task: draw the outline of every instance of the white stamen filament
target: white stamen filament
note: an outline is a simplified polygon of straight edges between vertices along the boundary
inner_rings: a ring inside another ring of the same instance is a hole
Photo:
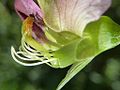
[[[34,50],[29,47],[25,44],[25,41],[23,44],[29,51],[34,52],[38,52]]]
[[[53,55],[52,54],[48,52],[48,53],[38,51],[33,48],[30,48],[32,47],[25,42],[25,38],[27,34],[27,33],[28,32],[24,33],[21,41],[21,45],[18,52],[15,51],[14,47],[11,47],[11,53],[14,60],[18,63],[24,66],[34,66],[42,64],[46,64],[52,67],[53,67],[50,62],[58,60],[57,59],[52,57]]]
[[[26,51],[24,52],[31,54],[29,55],[40,55],[38,56],[42,55],[40,53],[38,54],[38,52],[34,50],[30,49],[31,48],[24,43],[22,43],[22,50]]]
[[[41,58],[35,60],[35,57],[33,60],[31,59],[24,58],[17,54],[17,53],[14,48],[15,47],[11,47],[11,53],[14,60],[18,63],[25,66],[34,66],[46,63],[51,62],[55,60],[54,58],[52,59],[42,61],[34,63],[26,63],[21,61],[16,58],[17,57],[23,60],[25,60],[34,61],[32,60],[37,61]]]
[[[35,55],[41,55],[37,53],[39,52],[37,51],[36,51],[29,47],[31,46],[27,45],[26,45],[25,41],[25,37],[22,37],[21,44],[21,50],[19,51],[23,51],[23,50],[28,53],[32,55],[34,54]],[[26,36],[26,33],[25,34]]]

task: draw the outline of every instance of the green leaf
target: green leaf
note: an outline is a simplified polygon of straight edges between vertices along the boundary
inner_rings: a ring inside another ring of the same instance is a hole
[[[60,84],[58,85],[57,90],[59,90],[74,76],[86,66],[93,58],[104,51],[105,51],[114,47],[120,44],[120,26],[111,20],[110,18],[104,16],[102,17],[101,18],[101,19],[88,25],[85,30],[83,37],[84,39],[80,41],[76,50],[76,60],[78,61],[74,62],[74,63],[70,69],[67,73],[66,77],[62,80]]]

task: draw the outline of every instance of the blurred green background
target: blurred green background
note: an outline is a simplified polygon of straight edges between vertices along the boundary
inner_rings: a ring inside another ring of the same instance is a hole
[[[17,15],[14,10],[14,0],[0,0],[0,90],[55,90],[58,84],[65,75],[69,67],[64,69],[53,69],[46,65],[42,65],[33,67],[25,67],[20,65],[13,60],[10,53],[10,47],[13,45],[17,49],[20,44],[20,40],[21,34],[20,29],[21,31],[21,21]],[[68,83],[66,85],[62,90],[120,90],[120,45],[115,48],[107,51],[103,53],[98,56],[88,65],[80,72]],[[113,0],[113,3],[111,7],[105,14],[106,15],[110,17],[116,22],[120,25],[120,0]]]

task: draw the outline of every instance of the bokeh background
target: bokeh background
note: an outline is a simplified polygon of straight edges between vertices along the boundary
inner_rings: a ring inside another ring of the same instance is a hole
[[[21,21],[15,12],[14,7],[14,0],[0,0],[0,90],[55,90],[58,84],[65,75],[69,67],[64,69],[53,69],[46,65],[42,65],[33,67],[25,67],[18,64],[13,60],[11,56],[10,51],[11,46],[13,46],[17,49],[20,44],[21,32],[20,33],[21,27]],[[80,72],[68,83],[66,85],[62,90],[120,90],[120,45],[116,47],[103,53],[98,56],[88,65]],[[120,25],[120,0],[113,0],[113,2],[111,8],[104,14],[110,17],[116,22]]]

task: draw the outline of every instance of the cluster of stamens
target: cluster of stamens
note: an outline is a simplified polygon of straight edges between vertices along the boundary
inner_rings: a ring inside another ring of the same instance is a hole
[[[14,60],[18,63],[25,66],[34,66],[46,63],[47,64],[50,66],[51,66],[51,63],[49,63],[56,60],[56,58],[54,58],[53,53],[53,51],[44,52],[40,51],[39,51],[35,49],[29,45],[23,40],[22,39],[21,47],[20,45],[19,51],[16,52],[14,48],[15,47],[11,47],[11,53]]]

